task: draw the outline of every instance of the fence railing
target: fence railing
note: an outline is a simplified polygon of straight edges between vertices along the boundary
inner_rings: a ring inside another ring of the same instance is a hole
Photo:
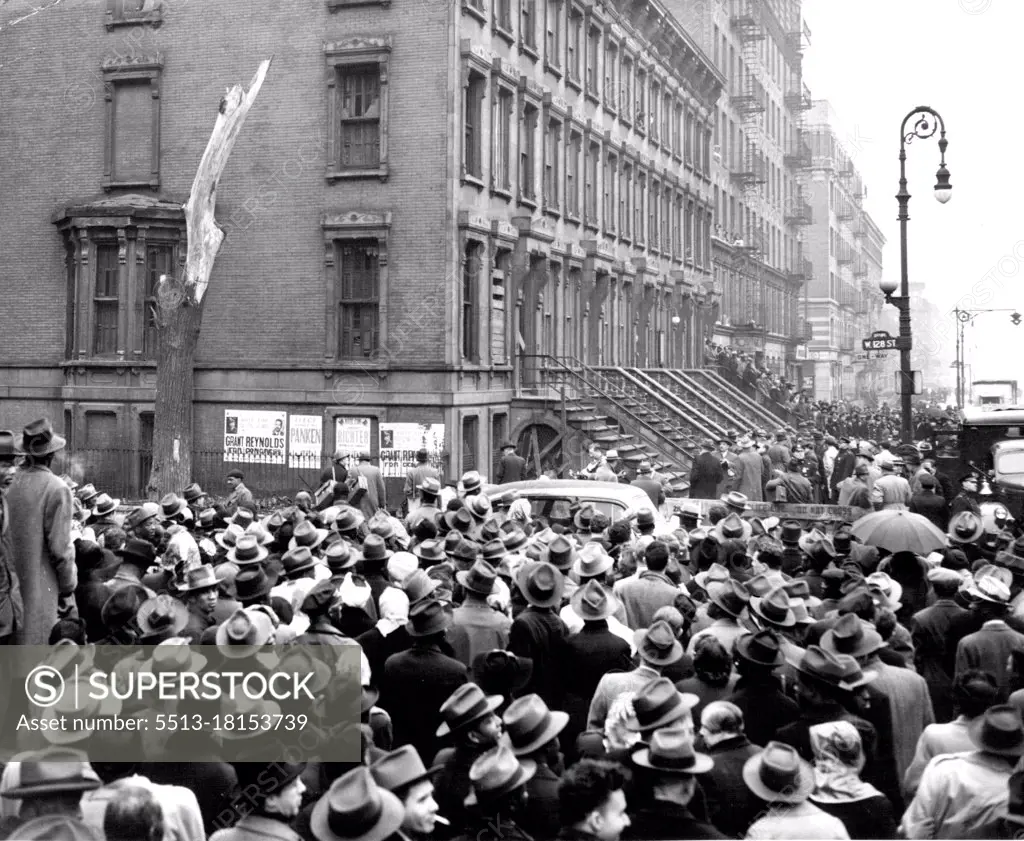
[[[223,450],[193,451],[191,480],[197,483],[212,497],[227,497],[230,492],[225,483],[226,473],[236,469],[244,473],[244,482],[257,500],[286,496],[291,497],[301,490],[313,491],[318,487],[320,470],[328,464],[326,457],[311,456],[282,463],[241,463],[224,460]],[[91,483],[100,491],[123,500],[140,500],[146,498],[146,488],[152,464],[152,450],[131,448],[76,448],[60,454],[53,467],[55,473],[68,474],[79,483]]]

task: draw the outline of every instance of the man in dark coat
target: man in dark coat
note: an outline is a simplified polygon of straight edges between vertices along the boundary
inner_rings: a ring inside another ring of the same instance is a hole
[[[665,492],[663,486],[658,482],[652,478],[652,465],[647,461],[643,461],[638,466],[637,471],[638,475],[630,484],[643,490],[648,496],[655,507],[660,507],[665,501]]]
[[[970,511],[981,518],[981,510],[978,501],[978,479],[972,472],[961,477],[959,494],[950,502],[949,513],[950,518],[963,511]]]
[[[953,600],[962,582],[960,575],[952,570],[939,567],[928,572],[928,579],[935,593],[936,601],[930,606],[914,614],[910,623],[917,672],[927,681],[932,701],[936,722],[943,723],[954,718],[952,689],[955,672],[957,647],[960,640],[975,628],[972,614]]]
[[[9,519],[5,494],[14,479],[18,454],[15,445],[14,433],[3,429],[0,433],[0,644],[8,644],[13,640],[16,624],[21,622],[23,607],[21,599],[20,586],[14,571],[13,559],[7,554],[5,546],[5,537],[9,524]]]
[[[441,722],[439,710],[455,689],[469,680],[467,666],[443,653],[442,644],[451,621],[442,604],[433,598],[417,603],[410,611],[410,634],[413,638],[412,649],[391,656],[386,662],[381,687],[381,705],[392,715],[395,744],[411,743],[422,756],[435,756],[438,749],[436,731]]]
[[[838,497],[837,485],[853,474],[856,466],[856,457],[850,448],[850,440],[846,436],[839,439],[839,452],[835,459],[832,475],[829,484],[830,500],[835,501]]]
[[[562,777],[559,792],[559,812],[562,828],[558,836],[559,841],[593,841],[598,838],[604,841],[618,841],[622,833],[629,825],[628,806],[625,791],[628,784],[627,772],[615,762],[595,759],[583,759],[568,770]]]
[[[764,745],[773,739],[778,730],[800,718],[800,709],[796,703],[782,692],[780,682],[774,671],[785,663],[781,641],[774,631],[766,630],[737,639],[734,651],[735,667],[740,676],[726,700],[740,710],[744,723],[744,730],[748,739],[754,744]]]
[[[515,446],[511,441],[507,441],[502,444],[502,457],[497,468],[496,483],[501,484],[516,482],[525,480],[526,459],[517,454]]]
[[[813,490],[811,482],[802,474],[802,464],[792,458],[786,465],[786,470],[782,475],[767,482],[766,490],[776,490],[776,500],[786,503],[809,504],[813,503]],[[778,494],[779,489],[784,490],[784,499],[780,500]]]
[[[533,669],[529,682],[523,689],[523,694],[536,693],[552,708],[559,709],[564,685],[562,674],[558,672],[558,657],[561,645],[568,634],[566,627],[556,612],[560,606],[565,583],[560,571],[548,562],[526,563],[519,571],[516,584],[529,605],[514,621],[510,629],[508,650],[520,657],[529,658],[533,663]]]
[[[689,498],[694,499],[717,499],[717,488],[724,478],[724,474],[720,457],[714,453],[714,445],[709,439],[701,442],[700,454],[693,460],[689,477]]]
[[[514,701],[502,716],[504,728],[516,757],[523,761],[530,761],[537,767],[534,776],[527,784],[527,803],[519,818],[519,825],[536,839],[554,838],[559,830],[559,774],[562,770],[558,748],[558,737],[567,724],[568,715],[561,711],[551,712],[538,695],[528,695]]]
[[[699,732],[705,748],[714,761],[714,766],[700,779],[706,802],[708,819],[718,829],[730,837],[741,837],[763,810],[763,803],[750,792],[743,779],[743,768],[747,760],[760,752],[761,746],[751,743],[744,733],[744,716],[737,706],[726,701],[713,701],[702,712]]]
[[[937,482],[934,476],[926,472],[921,475],[919,480],[921,487],[920,491],[912,495],[909,505],[909,512],[919,514],[925,517],[945,533],[948,527],[949,517],[949,505],[943,496],[939,495],[936,491]]]

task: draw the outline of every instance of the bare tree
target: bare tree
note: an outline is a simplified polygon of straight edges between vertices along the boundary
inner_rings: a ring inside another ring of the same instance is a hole
[[[202,322],[204,300],[215,261],[225,235],[215,218],[217,186],[235,142],[270,67],[272,58],[261,63],[248,88],[236,84],[222,97],[216,122],[196,174],[189,199],[185,206],[188,250],[184,276],[179,279],[164,275],[158,284],[156,321],[159,334],[154,422],[152,468],[147,487],[150,499],[183,488],[191,481],[193,430],[194,359]]]

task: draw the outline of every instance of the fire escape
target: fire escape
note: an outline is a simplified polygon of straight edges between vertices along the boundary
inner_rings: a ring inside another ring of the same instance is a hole
[[[761,16],[761,0],[732,0],[730,24],[741,44],[741,59],[738,75],[732,81],[730,100],[740,119],[740,153],[734,158],[731,179],[743,190],[743,201],[748,207],[755,204],[767,181],[767,168],[762,150],[764,117],[766,109],[766,93],[760,78],[763,72],[761,61],[762,42],[768,37]],[[765,256],[765,244],[760,226],[748,225],[734,243],[736,268],[742,284],[747,287],[745,315],[737,326],[738,330],[763,341],[766,329],[763,268]]]

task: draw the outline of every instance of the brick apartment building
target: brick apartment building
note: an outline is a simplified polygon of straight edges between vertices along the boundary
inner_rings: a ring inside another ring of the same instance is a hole
[[[6,298],[0,313],[0,413],[8,427],[47,413],[81,454],[119,446],[129,453],[112,468],[136,488],[146,480],[155,386],[153,297],[158,277],[183,270],[186,235],[182,209],[225,86],[249,79],[262,58],[276,56],[220,184],[218,218],[227,231],[206,298],[195,388],[196,449],[216,452],[224,443],[225,409],[256,409],[324,415],[323,452],[333,451],[335,418],[370,418],[374,431],[383,421],[445,424],[444,466],[450,477],[474,466],[488,473],[500,441],[523,425],[512,404],[520,381],[529,381],[537,353],[579,358],[593,364],[694,365],[712,319],[713,133],[723,76],[658,0],[399,0],[255,0],[242,11],[223,3],[81,0],[29,15],[5,32],[0,77],[1,286]],[[196,478],[218,486],[221,467],[208,465]],[[101,466],[82,456],[90,476]]]

